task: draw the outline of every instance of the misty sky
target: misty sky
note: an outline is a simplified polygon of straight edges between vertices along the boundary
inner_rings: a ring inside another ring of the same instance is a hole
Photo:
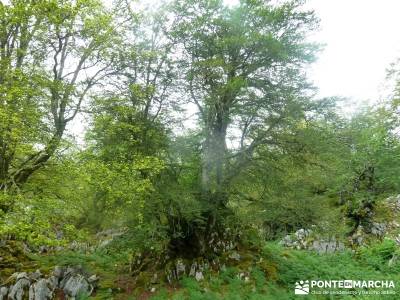
[[[325,49],[319,56],[319,60],[313,66],[310,76],[319,88],[321,96],[339,95],[352,98],[354,101],[347,104],[356,105],[369,99],[371,103],[379,100],[388,91],[384,90],[386,71],[390,64],[400,57],[400,35],[398,31],[400,27],[400,19],[398,15],[400,11],[400,0],[309,0],[307,6],[312,7],[316,12],[321,21],[321,30],[312,38],[317,41],[326,44]]]
[[[320,30],[312,36],[312,40],[325,45],[324,49],[318,56],[318,60],[311,68],[309,75],[319,89],[319,96],[340,96],[350,98],[346,105],[354,108],[363,103],[374,103],[387,93],[384,87],[385,83],[386,70],[400,55],[400,35],[398,31],[400,27],[400,0],[307,0],[306,7],[315,10],[316,14],[320,19],[321,23]],[[224,0],[228,4],[235,4],[239,0]]]

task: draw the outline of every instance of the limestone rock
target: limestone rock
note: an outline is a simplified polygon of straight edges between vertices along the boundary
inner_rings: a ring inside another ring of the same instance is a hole
[[[387,230],[387,224],[385,223],[381,223],[373,222],[370,229],[372,234],[377,236],[379,237],[383,237],[385,234]]]
[[[97,284],[98,280],[99,282],[99,277],[95,274],[91,276],[87,279],[89,283],[93,285],[93,284]]]
[[[320,254],[328,253],[332,253],[338,251],[343,251],[345,248],[343,243],[335,240],[327,241],[321,240],[317,240],[313,242],[311,247],[309,248],[319,253]]]
[[[8,288],[6,287],[1,287],[0,290],[0,300],[5,300],[8,292]]]
[[[189,276],[193,276],[191,277],[195,276],[197,268],[197,262],[193,262],[190,269]]]
[[[204,280],[204,276],[202,272],[201,271],[197,271],[195,275],[195,277],[196,281],[200,281]]]
[[[61,289],[68,298],[69,299],[74,300],[78,296],[82,294],[90,295],[92,293],[99,278],[95,274],[89,277],[82,271],[81,267],[72,267],[64,268],[56,266],[50,276],[46,277],[38,270],[32,273],[28,274],[25,272],[15,273],[6,280],[4,286],[0,287],[0,300],[21,300],[25,299],[34,300],[49,300],[54,298],[54,292],[57,288]]]
[[[26,273],[20,273],[17,277],[17,282],[10,288],[10,292],[8,296],[9,300],[22,300],[25,294],[27,289],[29,289],[30,283],[29,279],[27,277]]]
[[[184,275],[186,271],[186,267],[184,263],[181,259],[178,259],[176,262],[176,272],[177,278],[179,278],[183,275]]]
[[[28,276],[31,281],[35,281],[39,279],[42,275],[40,271],[41,270],[37,270],[34,272],[29,274]]]
[[[386,199],[386,200],[388,203],[390,208],[395,212],[400,212],[400,193],[399,195],[393,196]]]
[[[64,269],[58,266],[57,265],[54,269],[53,273],[52,273],[54,277],[58,279],[62,277],[63,277],[64,271]]]
[[[77,296],[85,294],[88,295],[92,294],[93,288],[89,283],[83,275],[77,274],[78,275],[73,275],[67,279],[63,288],[64,293],[73,299],[75,299]]]
[[[53,298],[53,292],[51,288],[51,285],[48,279],[44,279],[42,278],[30,286],[29,295],[29,300],[49,300]]]
[[[233,252],[229,255],[229,258],[234,259],[232,260],[240,261],[241,257],[239,253],[235,251]]]
[[[330,253],[338,251],[343,251],[345,248],[344,243],[341,242],[333,238],[329,239],[321,238],[317,236],[313,236],[311,239],[312,230],[306,229],[300,229],[291,235],[287,235],[279,242],[282,246],[296,249],[300,250],[302,249],[315,251],[321,254],[324,253]]]
[[[303,240],[308,237],[311,233],[311,230],[303,229],[299,229],[299,230],[295,232],[295,235],[298,240]]]

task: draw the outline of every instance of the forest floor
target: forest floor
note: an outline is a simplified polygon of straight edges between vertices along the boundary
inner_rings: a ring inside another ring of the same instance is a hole
[[[394,281],[395,288],[358,289],[311,288],[307,299],[399,299],[400,291],[400,263],[396,262],[397,252],[397,246],[387,239],[368,247],[363,247],[355,251],[346,251],[328,254],[319,254],[310,251],[287,249],[274,242],[265,243],[262,249],[257,254],[257,263],[250,264],[244,259],[218,272],[210,271],[204,271],[204,280],[198,281],[192,277],[183,277],[175,284],[168,284],[161,281],[153,282],[146,280],[152,276],[143,276],[139,280],[132,277],[127,269],[127,260],[122,253],[112,253],[105,251],[96,251],[91,253],[69,252],[61,252],[38,255],[29,255],[25,262],[20,263],[19,268],[29,271],[38,268],[45,273],[57,266],[80,266],[90,274],[96,274],[100,279],[97,288],[90,298],[83,299],[125,300],[132,299],[172,299],[176,300],[181,299],[205,300],[220,299],[234,300],[247,299],[253,300],[264,299],[297,299],[303,295],[295,295],[295,283],[301,280],[359,280]],[[341,290],[347,292],[373,291],[373,293],[390,293],[383,295],[337,295],[331,294]],[[328,290],[329,295],[317,295],[314,293],[323,293]]]

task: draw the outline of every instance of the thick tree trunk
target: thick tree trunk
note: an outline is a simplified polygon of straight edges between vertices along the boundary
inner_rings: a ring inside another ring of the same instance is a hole
[[[227,119],[223,111],[217,114],[216,122],[209,127],[205,129],[206,133],[206,137],[203,146],[202,167],[201,182],[201,186],[203,194],[221,193],[223,191],[224,173],[224,168],[226,157],[226,148]]]
[[[203,144],[202,162],[201,179],[201,188],[203,196],[204,196],[210,193],[211,189],[211,176],[213,159],[212,157],[211,140],[209,136],[207,136]]]

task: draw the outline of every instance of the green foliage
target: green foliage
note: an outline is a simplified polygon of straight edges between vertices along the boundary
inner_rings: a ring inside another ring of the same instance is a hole
[[[86,205],[87,190],[85,184],[82,170],[75,160],[73,158],[60,161],[56,164],[49,165],[36,174],[25,188],[17,193],[1,193],[3,201],[13,201],[13,210],[5,214],[0,223],[0,236],[12,236],[25,241],[31,246],[37,247],[45,245],[52,246],[65,245],[73,240],[80,241],[88,239],[89,237],[85,229],[81,230],[77,228],[77,221],[82,210]]]
[[[244,220],[252,224],[257,223],[263,229],[267,239],[273,239],[301,228],[321,227],[326,235],[338,235],[345,230],[340,219],[340,210],[332,205],[337,201],[337,191],[338,179],[343,173],[343,163],[345,147],[340,144],[339,138],[336,132],[339,126],[334,118],[323,119],[323,116],[316,116],[298,123],[294,131],[277,138],[285,149],[265,146],[259,148],[257,152],[259,159],[249,164],[243,172],[243,176],[238,176],[232,189],[231,204],[239,210]]]
[[[345,212],[349,218],[349,223],[353,233],[359,225],[368,228],[374,214],[381,201],[385,196],[396,193],[400,190],[396,179],[400,171],[399,166],[395,162],[400,153],[400,146],[398,138],[395,133],[399,121],[393,111],[384,107],[379,107],[375,109],[368,109],[356,115],[342,131],[341,135],[347,141],[348,153],[345,160],[347,164],[339,178],[337,189],[340,191],[341,197],[340,201],[344,206]]]
[[[235,268],[228,268],[219,274],[209,273],[203,282],[198,282],[192,278],[184,278],[181,282],[181,288],[178,293],[167,294],[163,292],[153,298],[158,300],[161,294],[165,299],[294,299],[294,285],[296,281],[302,280],[357,279],[398,280],[400,275],[400,270],[395,266],[389,267],[387,263],[394,250],[391,242],[386,241],[369,248],[364,248],[361,255],[348,252],[320,255],[312,252],[291,250],[286,250],[274,243],[269,243],[263,247],[262,259],[277,266],[277,279],[267,278],[265,272],[257,266],[253,266],[249,274],[249,281],[245,281],[238,278],[238,274],[247,271]],[[307,295],[311,299],[331,299],[330,296]],[[396,295],[386,297],[389,299],[396,299]],[[340,299],[353,299],[349,296]],[[368,299],[375,299],[372,295]],[[398,292],[398,286],[395,291]]]
[[[388,263],[392,258],[396,258],[399,253],[398,248],[396,244],[393,240],[386,240],[386,239],[381,242],[376,243],[368,247],[362,247],[359,251],[358,255],[359,255],[361,261],[370,266],[376,270],[380,271],[385,274],[400,273],[400,265],[396,262],[390,267]]]
[[[308,11],[302,0],[282,1],[242,0],[236,5],[227,5],[221,0],[173,0],[151,12],[132,1],[116,1],[108,9],[98,0],[50,0],[30,1],[14,0],[0,6],[0,249],[14,265],[22,249],[9,254],[10,245],[26,245],[34,251],[48,245],[49,255],[31,255],[47,271],[56,265],[78,265],[101,278],[96,299],[110,299],[119,294],[135,296],[150,285],[151,273],[161,261],[170,267],[169,259],[178,257],[202,259],[217,256],[213,246],[219,239],[235,241],[243,259],[233,267],[228,266],[217,274],[213,270],[204,271],[205,281],[198,282],[192,278],[183,278],[175,292],[159,283],[153,299],[293,299],[293,284],[300,279],[359,278],[400,279],[399,250],[392,240],[366,238],[370,244],[348,252],[320,255],[305,251],[284,250],[273,241],[300,228],[312,229],[315,235],[345,240],[360,229],[366,232],[374,220],[389,223],[395,214],[383,200],[400,192],[399,104],[399,84],[395,84],[395,96],[388,102],[359,111],[351,118],[344,118],[336,109],[336,98],[314,99],[312,87],[303,70],[314,60],[319,45],[308,42],[307,35],[319,26],[314,11]],[[98,250],[85,253],[67,251],[53,252],[59,245],[67,249],[74,242],[98,246],[100,233],[108,229],[124,232],[101,244]],[[78,146],[65,134],[83,110],[89,119],[83,143]],[[140,253],[146,270],[131,270]],[[136,271],[144,271],[134,280],[130,275]],[[2,239],[15,240],[3,247]],[[14,271],[7,265],[7,275]],[[239,279],[240,272],[249,279]]]
[[[82,1],[13,1],[0,5],[0,16],[3,22],[0,31],[1,42],[0,71],[0,93],[1,97],[0,114],[0,190],[8,190],[22,186],[34,172],[41,168],[55,153],[60,146],[67,124],[75,118],[88,91],[103,78],[107,69],[106,58],[116,40],[110,15],[106,12],[100,1],[94,0]]]
[[[385,242],[373,248],[365,248],[360,259],[354,256],[351,252],[347,252],[327,255],[319,255],[311,252],[299,251],[287,251],[282,253],[283,249],[270,243],[264,250],[266,255],[270,256],[272,254],[272,259],[277,262],[278,270],[278,283],[289,286],[302,278],[316,279],[335,278],[343,279],[348,278],[381,278],[390,280],[394,280],[400,275],[397,269],[386,267],[391,272],[383,272],[379,269],[375,269],[376,259],[387,266],[388,258],[388,252],[391,252],[391,243]],[[283,254],[283,256],[277,256],[277,252]]]
[[[173,1],[172,11],[176,15],[172,35],[183,50],[180,65],[184,73],[184,82],[190,101],[197,105],[202,138],[201,185],[203,191],[217,197],[226,191],[232,181],[253,158],[254,151],[260,146],[272,144],[279,147],[275,140],[276,131],[281,132],[303,117],[309,106],[309,98],[304,95],[309,87],[300,69],[312,61],[316,46],[305,41],[304,36],[313,29],[317,23],[313,13],[301,8],[301,1],[294,1],[277,5],[255,1],[242,1],[237,6],[227,6],[221,1]],[[241,132],[241,136],[233,137],[239,145],[238,149],[228,149],[227,144],[228,133],[231,129]]]

